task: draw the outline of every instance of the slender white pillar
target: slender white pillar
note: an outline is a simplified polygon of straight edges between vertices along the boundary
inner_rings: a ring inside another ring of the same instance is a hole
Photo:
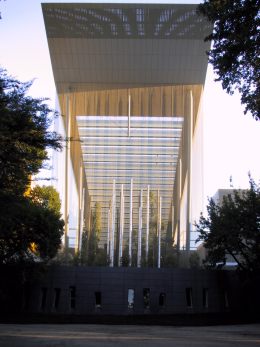
[[[114,247],[115,231],[116,213],[116,187],[115,180],[113,180],[112,200],[112,220],[111,231],[110,250],[110,266],[113,267],[114,265]]]
[[[159,200],[159,207],[158,224],[158,268],[160,268],[161,264],[161,219],[162,203],[162,197],[160,197]]]
[[[157,193],[157,235],[158,237],[159,229],[159,221],[160,205],[160,193],[158,188]]]
[[[133,202],[133,180],[131,177],[130,190],[130,201],[129,218],[129,266],[133,265],[132,264],[132,220]]]
[[[110,254],[110,232],[111,216],[111,210],[109,206],[107,217],[107,256],[111,255]]]
[[[118,266],[121,266],[122,262],[123,248],[123,243],[124,225],[124,187],[122,183],[121,187],[120,204],[120,226],[119,241],[119,245],[118,262]]]
[[[150,188],[148,184],[147,189],[147,206],[146,223],[146,262],[148,262],[149,243],[149,227],[150,211],[150,201],[149,197],[150,193]]]
[[[192,92],[190,89],[188,96],[188,110],[189,114],[188,114],[187,147],[187,159],[188,163],[187,176],[187,206],[186,227],[186,251],[190,251],[190,235],[192,226],[191,219],[191,192],[192,186],[191,188],[192,166],[192,153],[193,131],[193,97]]]
[[[78,209],[78,227],[76,235],[75,252],[76,253],[80,252],[80,242],[82,233],[81,232],[81,224],[82,220],[81,216],[82,212],[82,203],[83,179],[83,171],[82,162],[80,166],[79,185],[78,204],[79,208]]]
[[[177,234],[177,250],[180,250],[180,237],[181,232],[180,228],[181,220],[181,208],[182,190],[182,161],[183,160],[179,159],[178,180],[178,198],[177,196],[178,202],[178,217]]]
[[[64,231],[64,246],[66,252],[68,245],[69,223],[69,183],[70,179],[69,175],[70,167],[70,148],[71,126],[71,113],[70,100],[70,96],[69,93],[66,97],[66,140],[67,138],[65,149],[65,194],[64,215],[65,222]]]
[[[141,189],[140,193],[140,197],[139,214],[139,219],[138,236],[138,242],[137,259],[137,267],[141,267],[141,260],[142,236],[142,196],[143,190]]]
[[[174,207],[172,204],[172,239],[174,235],[174,222],[175,218],[174,214],[175,210],[174,211]]]
[[[81,251],[82,245],[82,237],[84,225],[84,220],[85,204],[85,188],[83,188],[82,191],[81,208],[80,212],[81,216],[80,230],[79,237],[79,251]]]
[[[132,136],[131,135],[131,96],[129,93],[128,98],[128,137]]]

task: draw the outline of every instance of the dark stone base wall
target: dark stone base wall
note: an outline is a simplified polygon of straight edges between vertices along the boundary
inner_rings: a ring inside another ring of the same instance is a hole
[[[67,314],[73,313],[79,315],[85,314],[90,315],[94,314],[123,315],[164,314],[190,313],[223,312],[236,307],[238,299],[234,287],[237,288],[237,280],[234,273],[176,269],[152,269],[89,267],[53,267],[39,285],[34,287],[27,308],[30,312],[58,313]],[[128,289],[134,289],[134,300],[133,307],[128,307]],[[144,291],[147,295],[144,300]]]
[[[10,280],[0,283],[0,294],[2,317],[5,313],[9,315],[13,313],[35,317],[49,317],[49,321],[58,317],[98,317],[122,317],[122,324],[125,318],[129,320],[135,317],[165,317],[177,315],[182,316],[202,316],[223,315],[236,314],[242,316],[244,311],[254,310],[259,312],[259,306],[255,305],[253,297],[248,301],[248,295],[244,290],[243,285],[234,271],[212,271],[192,269],[175,269],[127,268],[55,266],[50,267],[34,279],[28,283],[23,283],[21,288],[15,288],[15,270],[5,272],[2,277]],[[128,297],[129,289],[134,290],[134,302],[129,308]]]

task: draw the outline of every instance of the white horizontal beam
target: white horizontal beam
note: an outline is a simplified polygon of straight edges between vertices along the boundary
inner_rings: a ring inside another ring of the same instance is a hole
[[[131,116],[131,128],[155,128],[178,129],[182,129],[183,123],[183,117],[141,117]],[[128,128],[128,116],[91,116],[83,115],[81,116],[77,116],[77,122],[79,127],[91,127],[98,128],[96,127],[114,128],[118,129],[119,128]]]
[[[131,146],[108,146],[110,145],[105,146],[99,145],[101,146],[88,146],[83,144],[82,146],[82,150],[83,154],[104,154],[110,155],[121,154],[125,153],[126,154],[140,154],[141,151],[144,154],[148,155],[152,153],[159,155],[167,154],[168,155],[174,155],[178,154],[179,148],[180,147],[170,147],[172,146],[166,147],[144,146],[143,145],[141,150],[140,151],[140,146],[135,146],[134,144]]]
[[[163,147],[180,147],[180,138],[161,138],[139,137],[106,137],[80,136],[80,140],[83,146],[120,146],[118,147],[127,146],[137,146],[141,147],[145,146],[154,147],[152,146]]]
[[[169,164],[167,163],[177,163],[178,158],[177,154],[172,155],[170,154],[164,154],[164,153],[159,155],[155,153],[144,154],[144,153],[135,154],[123,153],[125,154],[120,153],[108,155],[88,153],[89,154],[83,154],[83,159],[84,163],[94,162],[98,165],[101,165],[101,163],[128,163],[141,164],[148,163],[152,164],[161,163]]]
[[[173,128],[135,128],[131,126],[131,138],[139,137],[164,138],[180,138],[181,136],[182,130],[178,128],[177,129]],[[113,128],[108,125],[105,127],[92,127],[82,126],[78,128],[80,136],[84,136],[107,137],[128,137],[128,128],[122,127]],[[109,132],[108,130],[109,127]]]

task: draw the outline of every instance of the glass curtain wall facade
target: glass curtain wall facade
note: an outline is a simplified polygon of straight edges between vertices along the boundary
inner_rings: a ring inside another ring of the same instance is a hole
[[[199,210],[203,200],[201,196],[202,154],[202,138],[200,105],[207,64],[205,53],[207,46],[202,40],[210,29],[209,24],[198,17],[195,5],[102,4],[43,4],[43,12],[64,130],[68,139],[63,157],[63,179],[64,215],[66,220],[65,247],[70,246],[69,237],[75,238],[75,249],[80,250],[80,241],[83,230],[91,233],[94,215],[98,205],[100,210],[101,227],[99,245],[105,248],[112,265],[119,264],[123,249],[128,249],[130,261],[134,247],[137,253],[137,265],[148,251],[151,233],[155,232],[158,242],[158,252],[160,252],[160,240],[167,236],[181,249],[190,249],[192,224],[195,210]],[[74,206],[77,210],[78,222],[74,236],[70,229],[69,216]],[[76,195],[70,192],[70,182],[74,182]],[[158,268],[161,261],[158,256]]]

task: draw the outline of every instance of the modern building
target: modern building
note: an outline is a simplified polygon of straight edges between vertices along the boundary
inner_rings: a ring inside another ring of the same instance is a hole
[[[224,188],[226,189],[221,188],[223,189],[218,189],[212,198],[214,201],[216,203],[221,205],[223,201],[223,198],[226,197],[231,196],[232,198],[234,197],[234,193],[238,191],[239,192],[244,192],[244,190],[231,188]]]
[[[189,250],[192,242],[192,226],[203,207],[203,139],[202,98],[207,66],[207,57],[205,53],[209,48],[210,43],[205,43],[204,39],[212,29],[210,24],[197,14],[196,5],[178,4],[129,4],[125,3],[63,3],[43,3],[42,7],[61,116],[56,121],[56,129],[67,137],[65,150],[54,159],[56,185],[62,197],[65,222],[65,247],[73,247],[79,251],[83,229],[91,232],[92,216],[98,204],[101,208],[101,233],[100,244],[106,248],[112,265],[118,261],[115,257],[115,248],[120,258],[124,247],[129,247],[130,260],[134,234],[137,239],[137,262],[140,266],[141,252],[147,254],[152,215],[156,215],[156,229],[159,251],[161,238],[169,234],[179,249]]]

